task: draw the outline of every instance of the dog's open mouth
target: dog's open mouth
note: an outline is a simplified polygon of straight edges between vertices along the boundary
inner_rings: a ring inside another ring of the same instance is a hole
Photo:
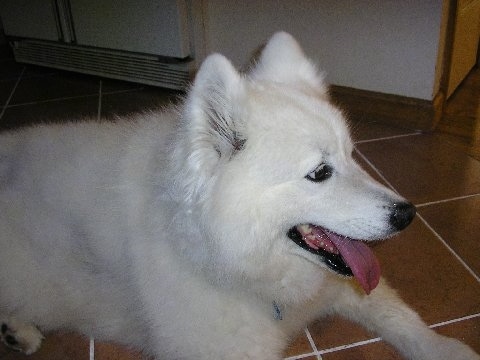
[[[288,237],[305,250],[322,257],[324,262],[329,268],[338,273],[345,276],[354,276],[368,295],[378,284],[380,277],[380,266],[378,260],[370,249],[364,242],[339,235],[319,226],[308,224],[302,224],[291,228],[288,233]]]

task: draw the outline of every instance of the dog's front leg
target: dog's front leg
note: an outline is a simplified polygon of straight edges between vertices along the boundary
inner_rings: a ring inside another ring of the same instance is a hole
[[[442,336],[429,328],[420,318],[417,313],[408,307],[382,279],[377,288],[369,295],[362,293],[360,289],[355,289],[350,283],[346,285],[334,306],[334,311],[362,325],[381,336],[384,340],[390,343],[407,359],[424,360],[480,360],[480,356],[466,345],[457,340]]]

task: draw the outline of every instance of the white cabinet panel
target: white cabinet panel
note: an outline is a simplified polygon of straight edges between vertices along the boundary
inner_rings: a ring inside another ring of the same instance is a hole
[[[185,0],[139,0],[135,1],[127,0],[70,0],[71,11],[77,44],[97,47],[153,54],[170,57],[185,58],[190,55],[190,49],[187,19],[187,9]]]
[[[0,13],[6,35],[10,36],[32,38],[37,39],[58,41],[60,37],[57,28],[55,3],[51,1],[8,0],[0,0]]]

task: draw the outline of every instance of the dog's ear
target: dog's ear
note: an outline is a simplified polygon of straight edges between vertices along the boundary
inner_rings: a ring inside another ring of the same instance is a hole
[[[307,84],[313,87],[323,94],[327,92],[323,74],[319,73],[314,65],[305,55],[297,41],[289,34],[285,32],[278,32],[272,36],[265,46],[260,55],[260,57],[250,74],[254,79],[263,79],[283,83],[292,84],[302,82]]]
[[[188,99],[190,122],[194,135],[207,136],[210,144],[219,157],[228,156],[242,148],[245,140],[242,138],[238,116],[238,101],[242,94],[243,82],[240,75],[230,62],[223,56],[219,54],[213,54],[206,59],[198,72]]]
[[[184,174],[194,179],[198,186],[202,181],[202,176],[205,175],[205,180],[212,178],[217,164],[222,161],[227,161],[238,151],[242,149],[245,141],[243,134],[239,113],[240,101],[243,93],[244,81],[232,64],[223,56],[219,54],[213,54],[205,59],[198,72],[186,100],[183,116],[182,137],[184,156]],[[200,190],[191,188],[190,193]]]

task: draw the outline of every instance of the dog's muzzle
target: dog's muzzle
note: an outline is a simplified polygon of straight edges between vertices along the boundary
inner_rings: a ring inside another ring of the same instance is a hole
[[[345,276],[354,276],[359,282],[367,294],[378,285],[380,278],[380,265],[377,259],[366,243],[358,239],[354,239],[333,232],[320,226],[312,224],[300,224],[293,227],[288,231],[287,236],[303,249],[322,258],[324,263],[332,270],[338,274]],[[389,224],[393,233],[402,230],[410,224],[416,214],[416,210],[414,205],[408,202],[399,202],[392,205],[390,209]]]

